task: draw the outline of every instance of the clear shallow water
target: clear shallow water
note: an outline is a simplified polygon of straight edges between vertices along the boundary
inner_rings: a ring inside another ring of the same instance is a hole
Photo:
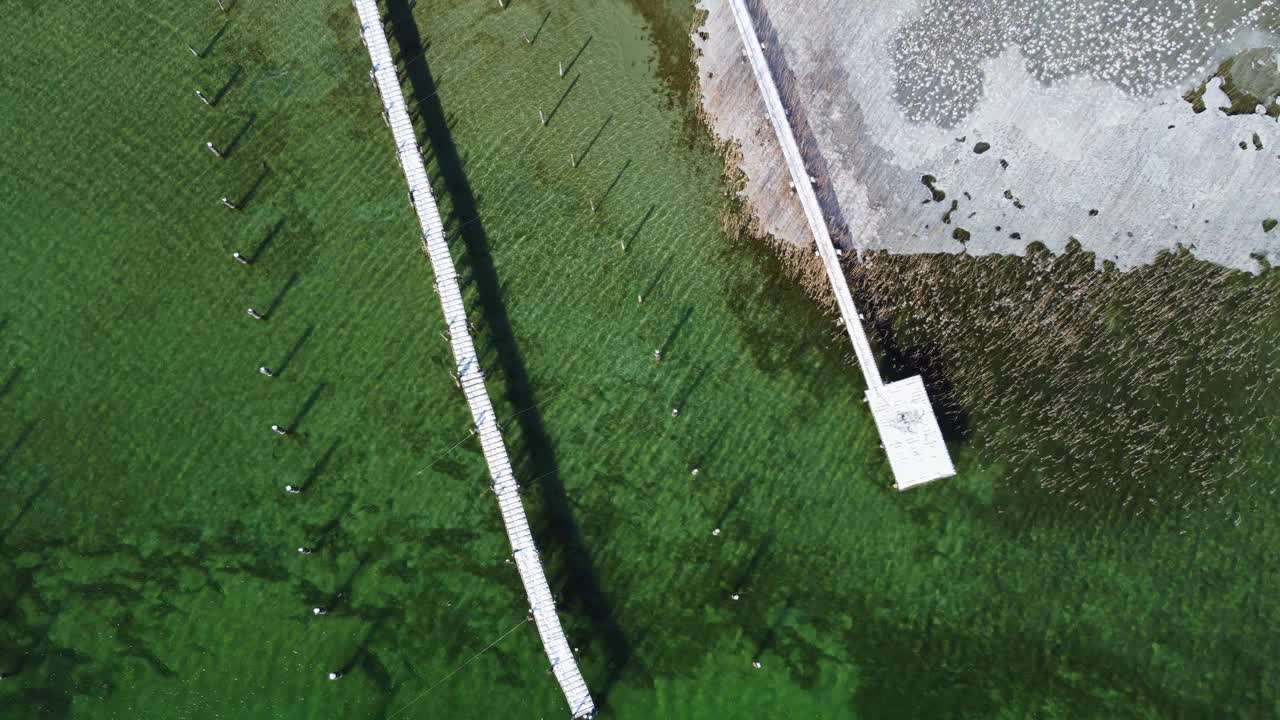
[[[348,4],[244,3],[208,57],[197,62],[182,44],[204,45],[222,22],[216,9],[23,5],[0,39],[26,51],[1,81],[0,128],[17,143],[0,160],[4,246],[0,484],[0,672],[19,671],[0,686],[3,716],[46,718],[559,717],[564,710],[526,611],[477,448],[466,442],[467,412],[451,381],[440,316]],[[1275,557],[1270,494],[1240,527],[1217,521],[1184,536],[1177,519],[1069,511],[956,448],[962,476],[922,493],[893,494],[856,378],[819,313],[771,273],[771,259],[748,239],[722,237],[720,161],[655,71],[679,66],[687,9],[583,2],[490,4],[424,3],[414,11],[448,133],[431,126],[432,170],[459,243],[487,365],[550,574],[589,682],[610,717],[1073,717],[1258,716],[1275,707]],[[218,88],[237,63],[244,71],[215,109],[199,104],[192,87]],[[217,201],[251,187],[266,161],[272,170],[244,210],[232,214]],[[201,148],[206,139],[229,143],[252,113],[257,118],[225,162]],[[256,246],[283,217],[285,225],[249,269],[228,256]],[[1265,442],[1248,456],[1259,478],[1276,451]],[[274,438],[267,426],[282,420],[298,426],[293,439]],[[244,316],[247,305],[276,307],[265,324]],[[254,370],[290,359],[273,381]],[[556,74],[591,37],[564,81]],[[342,683],[323,679],[336,666],[349,669]],[[536,121],[564,96],[546,129]],[[500,644],[452,673],[512,627]],[[305,480],[301,497],[279,488]]]

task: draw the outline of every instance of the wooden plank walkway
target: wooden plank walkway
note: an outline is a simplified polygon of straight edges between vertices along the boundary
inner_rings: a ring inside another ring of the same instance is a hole
[[[917,376],[885,385],[881,377],[859,313],[851,295],[823,214],[794,134],[787,111],[782,101],[745,0],[729,0],[744,47],[780,145],[796,191],[820,255],[867,386],[866,395],[899,489],[904,489],[956,474],[921,378]]]
[[[530,610],[552,670],[566,698],[573,718],[593,718],[596,709],[562,628],[518,491],[518,486],[484,380],[484,376],[471,336],[455,267],[445,237],[443,225],[404,98],[376,0],[352,0],[361,22],[360,32],[373,66],[371,77],[380,94],[409,189],[409,196],[420,222],[424,250],[430,260],[457,368],[457,378],[465,395],[489,470],[492,484],[512,548],[514,559],[530,605]]]

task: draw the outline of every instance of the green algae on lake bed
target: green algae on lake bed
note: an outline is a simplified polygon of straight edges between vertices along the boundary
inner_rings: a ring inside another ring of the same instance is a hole
[[[440,313],[349,4],[244,1],[211,51],[198,62],[182,45],[204,46],[224,22],[216,8],[24,3],[0,32],[15,62],[0,80],[0,127],[13,142],[0,161],[4,266],[0,292],[0,404],[0,673],[0,718],[560,717],[565,712],[527,612],[462,399],[453,386]],[[921,493],[893,494],[856,377],[824,316],[770,271],[770,255],[750,238],[721,235],[722,166],[708,138],[689,133],[691,105],[670,102],[658,44],[683,42],[693,11],[679,2],[467,2],[421,3],[411,12],[428,60],[405,78],[406,93],[434,83],[440,94],[422,105],[430,169],[453,236],[483,357],[566,628],[606,717],[1187,717],[1268,715],[1277,702],[1274,502],[1268,490],[1241,527],[1214,521],[1183,536],[1177,520],[1071,512],[957,444],[960,476]],[[217,201],[250,188],[266,162],[271,171],[249,204],[233,213]],[[232,137],[255,116],[230,158],[217,160],[202,145]],[[1261,436],[1244,441],[1259,474],[1277,451]],[[238,65],[242,74],[213,108],[191,92],[221,88]],[[229,253],[260,248],[251,267],[236,265]],[[244,308],[272,306],[268,322],[246,318]],[[540,128],[536,110],[559,104],[550,126]],[[270,423],[296,425],[293,438],[274,437]],[[556,73],[591,38],[566,79]]]

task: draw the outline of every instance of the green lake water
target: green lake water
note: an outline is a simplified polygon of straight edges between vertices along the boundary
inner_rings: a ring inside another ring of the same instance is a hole
[[[0,362],[0,718],[567,718],[537,639],[460,393],[426,261],[349,3],[238,0],[226,17],[214,3],[54,3],[20,0],[0,25],[6,60],[0,76]],[[721,158],[689,108],[686,42],[693,8],[670,2],[421,0],[413,9],[391,3],[393,46],[411,49],[404,89],[418,100],[428,162],[454,243],[480,351],[563,621],[604,717],[631,718],[1259,718],[1280,715],[1280,534],[1276,527],[1274,427],[1241,440],[1234,522],[1219,509],[1139,515],[1110,506],[1086,513],[1020,479],[1030,472],[982,443],[1019,427],[983,428],[952,447],[960,475],[915,493],[895,493],[856,375],[830,319],[785,280],[762,243],[720,230],[729,202]],[[1266,393],[1250,412],[1274,420],[1277,397]],[[1276,362],[1272,340],[1259,362]]]

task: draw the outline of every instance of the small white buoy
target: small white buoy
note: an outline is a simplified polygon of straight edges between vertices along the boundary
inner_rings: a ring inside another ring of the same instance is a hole
[[[324,615],[328,612],[326,608],[317,606],[318,607],[313,607],[313,615],[319,616],[320,615]]]
[[[713,529],[712,534],[714,536],[719,536],[721,533],[721,529],[717,527],[717,528]]]
[[[277,424],[272,424],[271,428],[273,432],[279,435],[288,435],[288,429]]]
[[[345,674],[341,671],[335,671],[328,673],[328,680],[335,681],[342,678]]]

